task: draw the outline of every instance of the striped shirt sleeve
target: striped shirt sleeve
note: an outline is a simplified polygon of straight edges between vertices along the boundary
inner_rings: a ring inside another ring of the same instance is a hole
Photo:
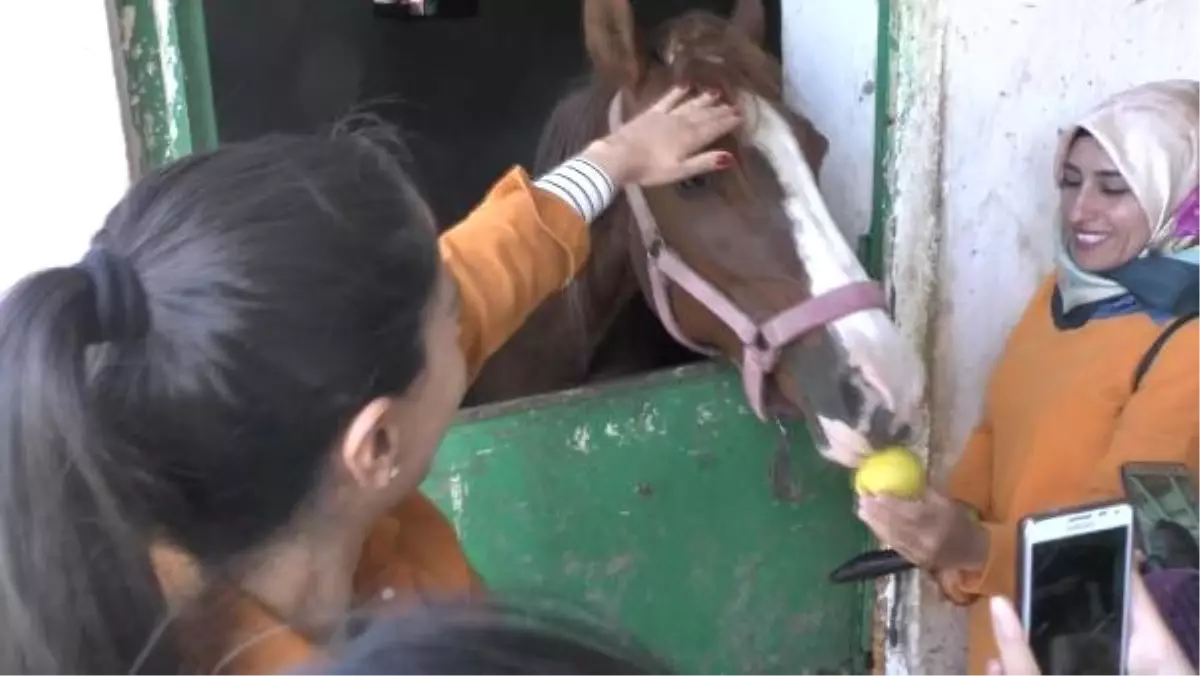
[[[536,180],[533,184],[538,188],[554,194],[573,208],[589,225],[609,206],[616,197],[617,189],[610,177],[594,163],[581,157],[575,157],[565,162]]]

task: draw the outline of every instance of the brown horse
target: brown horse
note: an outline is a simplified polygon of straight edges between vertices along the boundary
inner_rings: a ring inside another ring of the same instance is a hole
[[[597,367],[592,358],[604,338],[629,329],[612,323],[639,290],[680,342],[719,354],[742,367],[751,399],[771,402],[754,408],[764,417],[804,413],[821,451],[839,463],[852,464],[868,449],[905,440],[924,388],[923,370],[915,353],[877,302],[860,302],[862,294],[841,292],[866,287],[869,278],[824,205],[814,179],[828,144],[806,119],[789,111],[782,101],[780,65],[760,47],[764,18],[760,0],[739,0],[729,21],[704,12],[690,12],[668,23],[652,38],[637,33],[629,0],[584,0],[584,34],[595,75],[589,83],[568,95],[553,112],[539,146],[538,169],[546,169],[576,153],[618,123],[644,109],[676,83],[718,91],[744,108],[745,130],[720,142],[738,158],[738,168],[643,192],[632,188],[594,224],[593,257],[574,285],[545,305],[488,366],[479,384],[485,389],[520,379],[530,387],[525,394],[578,385]],[[802,314],[803,331],[771,330],[781,312],[791,320]],[[675,261],[675,275],[658,276],[667,259]],[[763,372],[765,397],[758,397],[757,372]]]

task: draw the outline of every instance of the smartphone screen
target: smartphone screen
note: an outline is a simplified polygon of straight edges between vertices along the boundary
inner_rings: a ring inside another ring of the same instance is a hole
[[[1185,466],[1168,463],[1134,463],[1123,468],[1122,474],[1127,501],[1133,506],[1137,525],[1138,545],[1145,556],[1144,567],[1146,571],[1183,568],[1198,569],[1200,564],[1200,521],[1197,517],[1198,510],[1197,489]]]
[[[1044,674],[1120,674],[1122,663],[1123,628],[1125,617],[1130,528],[1127,521],[1124,526],[1106,528],[1032,543],[1028,570],[1030,574],[1027,625],[1030,646]]]

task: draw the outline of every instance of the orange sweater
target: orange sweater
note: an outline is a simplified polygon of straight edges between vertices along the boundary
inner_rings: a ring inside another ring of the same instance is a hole
[[[976,508],[990,536],[990,551],[985,567],[978,572],[944,571],[939,577],[943,590],[954,602],[970,604],[969,673],[983,674],[987,659],[995,656],[986,596],[1015,594],[1016,538],[1019,519],[1033,513],[1122,495],[1119,466],[1128,461],[1166,461],[1186,463],[1194,475],[1197,471],[1200,394],[1200,334],[1195,321],[1171,336],[1134,395],[1130,390],[1136,365],[1164,327],[1141,314],[1093,320],[1077,330],[1059,331],[1053,324],[1049,305],[1055,282],[1051,279],[1040,288],[1009,338],[1004,352],[992,371],[980,423],[971,436],[950,480],[950,495]]]
[[[465,220],[439,238],[442,261],[458,283],[461,309],[461,345],[472,377],[543,301],[570,281],[589,255],[590,237],[586,222],[563,201],[534,187],[524,171],[515,167],[495,185],[483,202]],[[462,550],[453,527],[430,500],[418,492],[406,498],[378,523],[364,544],[354,582],[355,595],[361,602],[394,596],[399,599],[462,594],[478,588],[478,582]],[[288,628],[268,609],[247,595],[238,595],[217,653],[206,648],[197,661],[212,664],[219,673],[281,673],[317,656],[317,649],[308,638]],[[185,590],[195,578],[189,562],[176,552],[155,550],[155,565],[167,590]],[[213,627],[196,628],[210,633]]]

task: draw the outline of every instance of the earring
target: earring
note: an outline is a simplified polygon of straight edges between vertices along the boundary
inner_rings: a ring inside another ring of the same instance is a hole
[[[388,478],[390,480],[395,480],[400,474],[400,468],[394,466],[389,469]]]

